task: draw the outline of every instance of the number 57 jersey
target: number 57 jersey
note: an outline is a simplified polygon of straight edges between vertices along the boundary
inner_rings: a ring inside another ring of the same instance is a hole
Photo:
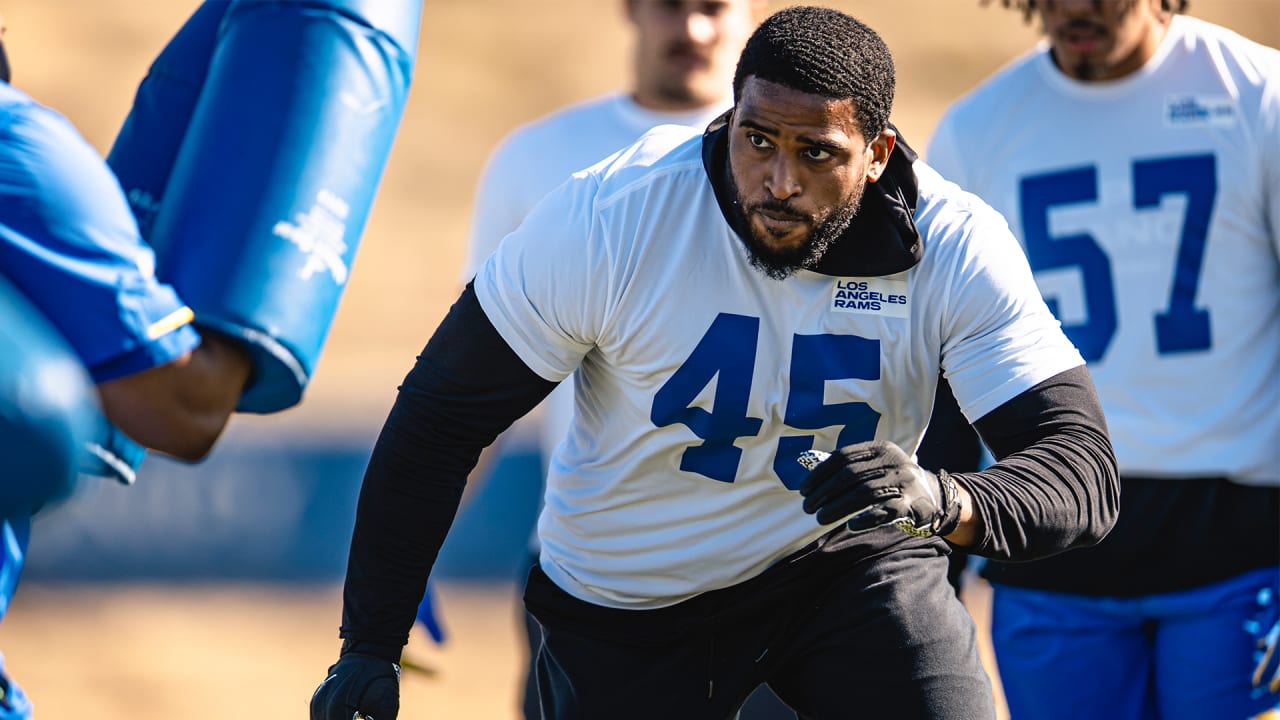
[[[1156,55],[1141,71],[1112,82],[1080,83],[1060,73],[1043,43],[956,103],[941,119],[927,152],[929,164],[1003,213],[1023,244],[1040,290],[1087,361],[1103,404],[1122,475],[1161,477],[1223,476],[1245,484],[1280,485],[1280,53],[1219,27],[1176,15]]]
[[[807,473],[795,459],[808,448],[827,450],[870,439],[889,440],[914,453],[928,421],[940,368],[945,371],[968,418],[977,419],[1043,380],[1084,363],[1038,294],[1025,259],[1001,216],[917,162],[919,197],[914,219],[924,243],[920,262],[893,275],[840,277],[802,270],[785,280],[773,280],[752,266],[749,251],[725,219],[703,163],[701,138],[685,128],[664,127],[560,186],[539,204],[478,271],[474,289],[486,316],[527,366],[544,378],[559,381],[575,371],[575,414],[571,429],[550,460],[545,505],[539,520],[542,568],[559,586],[581,599],[611,607],[654,608],[746,580],[829,531],[803,512],[796,488]],[[854,234],[844,241],[875,242]],[[883,543],[897,536],[873,532]]]

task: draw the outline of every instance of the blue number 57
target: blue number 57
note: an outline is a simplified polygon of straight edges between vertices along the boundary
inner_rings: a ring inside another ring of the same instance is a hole
[[[1153,318],[1157,352],[1162,355],[1209,349],[1211,341],[1209,313],[1194,304],[1201,276],[1208,229],[1216,194],[1215,160],[1212,154],[1138,161],[1132,165],[1133,207],[1140,210],[1158,207],[1164,195],[1183,194],[1187,200],[1166,308]],[[1097,168],[1089,167],[1026,178],[1022,181],[1020,202],[1026,248],[1032,270],[1037,272],[1068,267],[1078,267],[1082,279],[1086,315],[1083,322],[1062,326],[1087,361],[1103,359],[1117,329],[1117,309],[1110,260],[1091,234],[1084,233],[1054,238],[1049,232],[1049,211],[1055,207],[1098,201]],[[1056,298],[1045,297],[1053,313],[1061,319]]]

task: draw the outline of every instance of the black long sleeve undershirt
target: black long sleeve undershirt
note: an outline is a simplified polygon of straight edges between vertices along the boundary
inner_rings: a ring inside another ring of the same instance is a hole
[[[466,480],[482,449],[545,397],[555,385],[532,372],[497,334],[468,285],[425,348],[405,380],[376,444],[363,480],[347,568],[341,636],[347,639],[343,651],[361,651],[396,660],[407,641],[429,572],[455,516]],[[1001,462],[983,472],[957,474],[985,522],[986,534],[974,552],[991,557],[1029,559],[1097,541],[1114,522],[1118,493],[1115,466],[1102,415],[1087,372],[1082,367],[1061,374],[1016,397],[975,424]]]
[[[506,428],[537,405],[556,385],[534,374],[505,343],[482,310],[469,284],[442,322],[405,379],[374,448],[363,479],[345,580],[342,637],[347,638],[343,651],[358,650],[396,661],[407,641],[429,573],[456,514],[466,480],[481,452]]]
[[[1029,561],[1101,541],[1118,517],[1120,489],[1116,462],[1107,431],[1103,412],[1086,367],[1077,366],[1036,385],[979,419],[974,425],[998,462],[979,473],[955,473],[953,477],[971,493],[975,512],[984,520],[984,536],[969,552],[997,560]]]

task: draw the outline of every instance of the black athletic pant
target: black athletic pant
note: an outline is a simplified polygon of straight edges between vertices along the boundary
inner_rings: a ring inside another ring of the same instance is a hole
[[[846,720],[892,718],[940,718],[978,720],[995,717],[991,688],[977,654],[974,624],[947,581],[948,562],[940,540],[906,542],[883,554],[865,557],[855,550],[831,550],[840,531],[740,585],[704,594],[672,607],[642,612],[605,608],[573,598],[553,584],[537,566],[531,571],[525,593],[525,604],[543,628],[543,643],[536,662],[543,717],[549,720],[599,719],[729,720],[757,685],[765,683],[804,720]]]
[[[542,639],[542,631],[536,619],[526,610],[522,609],[521,614],[527,642],[525,650],[526,670],[521,692],[521,709],[523,720],[541,720],[542,716],[537,685],[535,661]],[[767,686],[762,685],[747,698],[736,720],[796,720],[796,714],[784,705]],[[530,562],[530,567],[537,565],[537,559],[535,555]]]

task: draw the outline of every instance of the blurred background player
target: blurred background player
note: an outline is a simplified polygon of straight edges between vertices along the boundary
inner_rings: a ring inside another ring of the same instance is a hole
[[[623,0],[623,9],[633,33],[631,88],[616,91],[567,107],[517,129],[504,138],[490,156],[477,186],[462,281],[467,283],[505,235],[515,229],[543,196],[577,171],[590,166],[626,146],[657,125],[672,124],[702,129],[732,105],[732,78],[741,48],[767,10],[767,0]],[[572,382],[565,382],[546,399],[535,417],[543,472],[555,446],[565,437],[573,412]],[[536,621],[524,614],[524,624],[528,639],[522,706],[525,718],[539,718],[537,692],[528,658],[535,654],[540,635]],[[764,688],[743,708],[742,720],[795,716]],[[538,546],[535,532],[530,539],[529,566],[537,562]]]
[[[503,139],[490,156],[476,190],[463,277],[467,282],[504,236],[515,229],[539,200],[574,172],[590,166],[626,146],[653,127],[669,123],[702,129],[732,104],[732,78],[739,51],[765,11],[767,0],[623,0],[623,7],[634,35],[631,90],[617,91],[562,109],[517,129]],[[564,435],[556,433],[555,443]]]
[[[1011,715],[1016,718],[1245,718],[1277,705],[1273,668],[1258,667],[1272,634],[1280,579],[1280,199],[1280,52],[1184,14],[1178,0],[1005,0],[1042,25],[1047,41],[1003,69],[950,107],[936,128],[927,157],[939,171],[1001,210],[1023,244],[1043,294],[1086,359],[1105,409],[1122,476],[1122,513],[1112,533],[1097,546],[1026,564],[989,563],[983,574],[994,584],[993,640]]]
[[[133,112],[112,153],[119,165],[146,179],[155,225],[145,241],[117,176],[65,118],[10,85],[9,64],[0,41],[0,271],[8,314],[18,307],[32,322],[38,314],[87,376],[89,400],[74,407],[77,443],[55,447],[76,456],[59,466],[42,456],[48,472],[30,476],[13,471],[29,466],[25,456],[8,463],[3,482],[3,563],[0,567],[0,615],[7,608],[23,564],[32,514],[73,491],[72,467],[130,482],[146,448],[192,462],[208,454],[236,409],[266,413],[283,409],[299,401],[344,283],[311,283],[310,260],[325,249],[298,240],[306,231],[282,232],[281,225],[312,204],[315,186],[324,187],[333,206],[342,203],[341,254],[354,250],[403,104],[413,53],[353,62],[342,47],[396,43],[362,17],[335,4],[205,2],[151,69],[164,80],[141,87]],[[273,72],[255,74],[255,90],[270,94],[278,80],[293,85],[294,95],[270,104],[262,124],[246,126],[223,108],[237,98],[264,110],[240,84],[242,65],[270,59]],[[274,181],[288,187],[271,195],[200,192],[204,175],[241,193],[254,174],[235,162],[199,162],[204,151],[224,154],[233,142],[255,163],[271,167]],[[79,386],[34,382],[15,388],[0,384],[0,415],[24,414],[42,392],[74,394]],[[262,154],[244,146],[274,132],[291,133],[319,126],[334,144],[300,154],[277,142]],[[0,674],[0,719],[30,718],[32,706],[16,683]],[[336,83],[353,103],[369,92],[381,93],[386,110],[334,110],[343,100],[307,102],[306,98],[329,94]],[[383,4],[381,17],[403,36],[416,40],[416,4]],[[317,54],[328,60],[317,69],[326,82],[314,88],[295,63],[313,63]],[[215,222],[188,211],[192,187],[219,217]],[[160,279],[156,267],[184,280],[185,290]],[[5,449],[49,455],[49,445]],[[283,304],[299,314],[292,320],[273,314]],[[253,307],[237,307],[237,295],[254,297]],[[217,240],[211,248],[188,223]],[[201,302],[187,306],[188,288]],[[267,221],[267,233],[248,225]],[[363,175],[351,181],[342,172]]]

